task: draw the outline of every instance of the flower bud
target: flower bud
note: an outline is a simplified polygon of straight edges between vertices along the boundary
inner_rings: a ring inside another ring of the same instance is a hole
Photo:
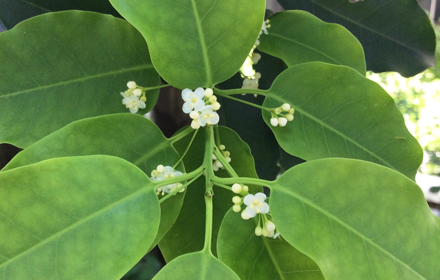
[[[216,102],[211,105],[214,111],[215,110],[216,111],[220,109],[221,106],[219,102]]]
[[[164,166],[162,165],[158,165],[156,169],[156,170],[160,173],[164,172]]]
[[[290,104],[286,103],[284,103],[281,107],[282,110],[287,112],[287,110],[288,112],[291,108]]]
[[[240,184],[236,183],[232,185],[232,191],[235,193],[240,193],[242,190],[242,186]]]
[[[209,100],[211,104],[216,102],[217,101],[217,97],[214,95],[210,97]]]
[[[285,117],[288,121],[292,121],[294,118],[295,117],[291,114],[287,114],[286,116],[285,114]]]
[[[220,146],[219,144],[219,149],[221,150],[225,150],[226,146],[225,148],[225,145],[221,144]]]
[[[286,118],[282,117],[280,117],[279,119],[278,117],[278,122],[280,126],[281,127],[287,126],[286,125],[288,121]]]
[[[271,125],[275,127],[278,126],[278,119],[276,118],[271,118],[270,121]]]
[[[213,90],[210,88],[206,88],[204,93],[205,97],[210,98],[212,95],[213,97]]]
[[[294,108],[292,108],[289,110],[289,114],[292,114],[293,115],[295,111]]]
[[[199,115],[199,112],[195,111],[191,111],[189,115],[191,119],[196,120],[194,119],[198,119]]]
[[[242,190],[245,192],[248,192],[249,190],[248,186],[244,185]]]
[[[140,99],[140,101],[145,102],[146,102],[147,98],[144,96],[143,95]]]
[[[265,237],[269,237],[270,236],[270,232],[265,228],[263,228],[262,231],[262,235]]]
[[[241,198],[239,196],[235,196],[232,198],[232,202],[235,204],[240,204],[241,202]]]
[[[263,231],[263,229],[259,226],[258,225],[255,229],[255,235],[260,236],[262,235]]]
[[[275,226],[273,222],[271,221],[267,221],[266,224],[266,229],[271,232],[273,232],[275,230]]]
[[[246,212],[246,210],[243,210],[241,214],[241,217],[245,220],[249,220],[250,218]]]
[[[198,121],[197,120],[196,118],[195,121],[194,119],[191,123],[191,127],[194,129],[196,129],[200,128],[200,125]]]
[[[279,107],[274,110],[274,111],[276,115],[279,115],[282,111],[280,107]]]
[[[134,89],[138,86],[137,85],[134,81],[130,81],[127,83],[127,87],[130,89]]]
[[[142,95],[142,90],[138,88],[137,88],[133,90],[133,94],[139,97],[140,96]]]
[[[232,208],[233,211],[237,213],[241,211],[241,206],[237,204],[235,204]]]

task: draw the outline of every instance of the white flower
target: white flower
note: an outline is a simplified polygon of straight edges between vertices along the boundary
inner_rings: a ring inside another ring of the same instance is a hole
[[[138,112],[139,109],[144,109],[146,106],[145,102],[141,101],[138,96],[134,95],[131,95],[127,97],[125,93],[124,92],[120,92],[123,97],[122,103],[129,109],[131,113],[135,113]]]
[[[219,116],[215,111],[214,113],[212,106],[210,105],[206,105],[201,111],[201,113],[198,119],[200,126],[213,125],[217,124],[219,121]]]
[[[193,92],[192,90],[188,89],[184,89],[182,92],[182,98],[185,102],[182,108],[183,112],[188,113],[189,113],[194,110],[195,111],[200,111],[205,105],[205,101],[204,103],[203,99],[205,95],[205,91],[203,88],[199,87]]]
[[[156,170],[153,170],[152,175],[153,175],[150,179],[153,181],[160,181],[171,178],[183,175],[183,173],[179,171],[175,171],[172,167],[168,166],[159,165]],[[170,184],[165,186],[159,187],[157,190],[158,193],[169,193],[173,191],[177,188],[183,185],[179,183],[173,183],[175,184]]]
[[[251,59],[253,64],[257,64],[260,59],[261,59],[261,55],[258,53],[252,53],[252,57]]]
[[[256,214],[265,214],[269,212],[269,205],[265,202],[266,196],[264,193],[259,192],[254,195],[250,194],[244,197],[243,201],[246,206],[247,206],[245,210],[247,215],[251,218],[256,216]]]
[[[258,72],[256,72],[254,76],[255,77],[251,79],[247,78],[244,78],[243,83],[242,89],[243,88],[258,89],[259,83],[259,79],[261,78],[261,74]]]

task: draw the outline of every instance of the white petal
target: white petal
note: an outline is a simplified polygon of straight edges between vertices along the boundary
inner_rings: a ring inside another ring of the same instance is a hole
[[[265,202],[263,202],[263,206],[262,207],[258,207],[260,211],[260,213],[265,214],[269,212],[269,205]]]
[[[214,112],[211,114],[215,117],[213,118],[211,118],[211,125],[214,125],[218,123],[219,121],[219,115],[215,112]]]
[[[185,113],[189,113],[193,110],[192,109],[190,106],[190,102],[185,102],[182,107],[183,112]]]
[[[205,90],[202,88],[201,87],[197,88],[194,92],[194,95],[200,98],[200,99],[204,99],[203,98],[205,95]]]
[[[259,202],[262,203],[265,201],[266,197],[267,196],[263,193],[259,192],[260,193],[255,194],[255,198],[258,199]]]
[[[249,194],[245,196],[243,200],[244,204],[248,205],[252,205],[253,204],[254,196],[255,195]]]
[[[205,105],[205,102],[201,99],[199,98],[195,103],[193,107],[195,111],[199,111],[203,109]]]
[[[133,106],[132,105],[129,109],[132,114],[133,112],[133,114],[138,112],[138,108]]]
[[[247,215],[251,218],[255,217],[257,213],[256,211],[256,207],[255,206],[252,210],[248,205],[245,210]]]
[[[140,109],[142,109],[146,108],[146,106],[145,102],[141,101],[139,101],[138,100],[137,105]]]
[[[182,99],[185,100],[187,98],[189,98],[192,92],[192,90],[187,88],[183,90],[182,93]]]

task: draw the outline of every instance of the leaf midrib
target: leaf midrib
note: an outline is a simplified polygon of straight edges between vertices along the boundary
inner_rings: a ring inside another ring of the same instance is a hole
[[[285,194],[292,195],[293,197],[306,204],[310,207],[316,210],[323,215],[334,220],[334,221],[338,223],[349,231],[357,235],[361,240],[365,240],[372,246],[378,249],[393,259],[398,261],[402,265],[412,271],[423,279],[427,279],[398,258],[382,247],[366,236],[341,220],[336,216],[330,213],[306,198],[296,194],[293,190],[282,188],[279,184],[277,187],[276,180],[272,186],[276,186],[276,189],[280,192],[284,192]]]
[[[191,3],[193,8],[193,12],[195,19],[196,24],[200,40],[200,43],[203,57],[205,68],[206,82],[208,86],[212,86],[211,71],[210,67],[209,56],[207,51],[205,39],[203,30],[195,1],[196,0],[191,0]]]
[[[34,91],[46,90],[52,88],[63,86],[95,79],[110,76],[136,71],[148,69],[153,69],[153,64],[146,64],[144,65],[136,66],[127,68],[123,68],[119,70],[100,73],[98,74],[82,77],[74,79],[51,84],[43,86],[40,86],[24,90],[8,93],[0,95],[0,99],[5,98],[12,97],[17,95],[24,94]]]
[[[78,221],[63,229],[53,234],[42,241],[27,249],[6,261],[6,262],[0,264],[0,269],[6,269],[9,264],[19,259],[29,253],[31,253],[41,247],[47,244],[66,233],[89,221],[110,210],[119,205],[128,201],[137,196],[147,192],[155,189],[153,184],[151,189],[148,189],[148,184],[144,184],[147,186],[142,187],[137,191],[116,201],[97,211],[92,213]]]
[[[338,130],[328,125],[324,122],[312,115],[303,110],[302,108],[294,104],[292,104],[295,110],[324,127],[329,130],[333,132],[339,136],[343,139],[345,139],[356,146],[373,156],[382,162],[389,167],[395,170],[400,170],[394,166],[384,159],[371,151],[354,140],[344,134]],[[278,97],[275,95],[267,95],[274,99],[282,103],[289,103],[289,101],[287,101],[282,98]]]

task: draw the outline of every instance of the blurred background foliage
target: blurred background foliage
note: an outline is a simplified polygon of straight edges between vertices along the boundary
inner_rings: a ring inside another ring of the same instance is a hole
[[[399,73],[395,72],[374,73],[370,71],[367,75],[370,79],[380,84],[394,99],[398,107],[404,116],[406,125],[411,133],[417,138],[424,151],[424,159],[419,171],[424,174],[435,175],[440,176],[440,66],[440,24],[435,27],[437,45],[436,52],[437,67],[430,68],[415,76],[408,78],[402,77]]]

